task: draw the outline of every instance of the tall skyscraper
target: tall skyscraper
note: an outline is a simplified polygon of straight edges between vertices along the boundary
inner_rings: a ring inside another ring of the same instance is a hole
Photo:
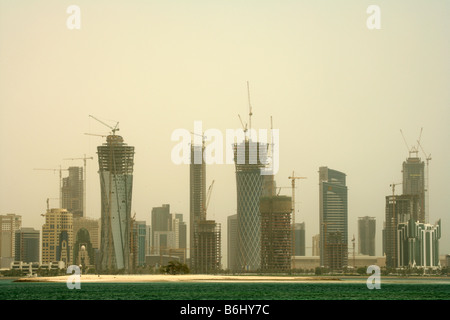
[[[73,217],[82,217],[86,215],[83,211],[83,187],[84,189],[83,180],[83,167],[68,167],[69,176],[62,179],[62,188],[61,192],[62,196],[62,208],[66,209],[73,214]]]
[[[97,148],[101,189],[101,235],[100,258],[100,265],[101,269],[123,269],[128,270],[130,255],[130,240],[131,232],[130,227],[133,178],[134,152],[134,147],[125,145],[122,136],[114,135],[107,135],[107,142]]]
[[[134,221],[133,226],[133,241],[132,250],[134,257],[133,262],[135,267],[142,266],[145,264],[146,236],[146,232],[147,230],[145,221]]]
[[[237,200],[238,238],[238,252],[237,263],[239,270],[246,271],[255,271],[259,269],[261,265],[261,230],[260,207],[260,198],[262,194],[264,177],[261,173],[266,164],[261,161],[259,155],[264,153],[259,148],[264,148],[267,150],[268,145],[256,142],[246,138],[245,141],[234,144],[234,158],[236,174]]]
[[[9,268],[11,263],[15,260],[15,232],[20,229],[22,222],[22,218],[20,215],[12,214],[8,214],[4,215],[0,215],[0,268]]]
[[[40,246],[40,231],[33,228],[25,228],[23,227],[15,231],[15,261],[21,261],[26,263],[35,262],[40,262],[39,252]]]
[[[170,210],[170,204],[164,204],[160,207],[153,207],[151,214],[152,242],[151,254],[159,254],[161,248],[166,249],[169,245],[167,239],[167,234],[170,230],[170,217],[171,219]],[[170,246],[174,247],[174,244],[170,244]]]
[[[344,173],[324,167],[319,167],[319,193],[320,215],[320,265],[335,270],[339,270],[347,266],[348,262],[348,195],[346,183],[346,176]]]
[[[358,253],[364,255],[375,256],[375,244],[376,226],[376,222],[374,217],[364,216],[366,217],[358,217]]]
[[[199,145],[191,144],[190,177],[190,229],[189,233],[190,249],[190,256],[191,268],[194,272],[197,269],[196,262],[198,262],[197,256],[198,254],[197,250],[199,246],[197,232],[199,222],[206,219],[205,215],[206,197],[206,167],[203,155],[204,151],[204,145]]]
[[[418,157],[410,157],[405,160],[402,165],[403,181],[402,185],[403,189],[403,195],[413,195],[418,197],[417,217],[419,222],[424,223],[429,223],[424,219],[428,213],[425,212],[425,165],[423,161]]]
[[[54,208],[48,210],[45,214],[45,222],[42,228],[42,263],[46,264],[58,261],[64,262],[66,267],[72,264],[73,260],[73,215],[65,209]]]

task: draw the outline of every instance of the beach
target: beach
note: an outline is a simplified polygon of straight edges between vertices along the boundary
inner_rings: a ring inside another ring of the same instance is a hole
[[[333,277],[319,277],[285,276],[271,276],[249,275],[215,275],[195,274],[173,275],[163,275],[160,274],[156,275],[80,275],[80,282],[98,283],[102,282],[107,283],[121,282],[125,283],[152,282],[290,282],[313,281],[339,281],[339,278]],[[66,275],[64,276],[40,277],[25,277],[15,280],[15,282],[67,282],[69,279],[74,280],[74,275]]]

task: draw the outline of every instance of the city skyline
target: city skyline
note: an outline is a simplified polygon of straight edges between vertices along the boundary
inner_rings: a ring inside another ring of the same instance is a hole
[[[400,131],[404,133],[409,147],[415,145],[422,127],[421,145],[432,158],[429,164],[429,223],[442,219],[441,254],[450,253],[450,199],[448,189],[450,153],[445,143],[450,139],[448,120],[450,49],[447,39],[449,3],[441,2],[401,1],[394,3],[381,2],[382,30],[367,30],[366,23],[368,2],[275,3],[205,3],[111,2],[107,4],[81,3],[81,30],[68,30],[65,24],[68,4],[54,1],[36,4],[0,2],[0,131],[0,143],[5,151],[0,162],[0,214],[14,213],[22,216],[23,226],[41,229],[44,221],[40,215],[46,211],[46,198],[59,198],[59,176],[57,172],[33,171],[33,168],[56,168],[83,165],[62,159],[85,156],[97,158],[96,147],[106,140],[83,133],[107,134],[108,129],[87,116],[93,114],[108,123],[120,122],[120,133],[129,144],[136,147],[132,207],[137,219],[149,222],[152,208],[164,203],[170,204],[173,212],[189,216],[189,166],[172,164],[170,156],[174,143],[170,134],[179,127],[193,131],[194,121],[203,121],[203,129],[215,128],[220,131],[241,128],[238,114],[248,123],[248,100],[246,82],[250,83],[253,128],[269,128],[273,116],[273,128],[280,129],[280,168],[275,177],[283,195],[291,195],[289,176],[292,171],[308,178],[297,183],[295,222],[305,222],[306,247],[311,247],[312,236],[319,233],[318,167],[326,166],[346,172],[348,191],[348,234],[357,234],[358,216],[376,217],[376,255],[381,255],[381,233],[385,212],[385,197],[393,193],[389,184],[402,182],[401,165],[409,155]],[[236,186],[234,165],[207,165],[207,185],[216,180],[208,211],[209,217],[226,226],[227,217],[236,213]],[[87,190],[86,217],[99,219],[102,206],[96,160],[87,162]],[[226,266],[226,232],[222,229],[222,265]],[[50,202],[50,208],[57,208],[56,202]],[[419,155],[424,162],[426,157],[420,150]]]

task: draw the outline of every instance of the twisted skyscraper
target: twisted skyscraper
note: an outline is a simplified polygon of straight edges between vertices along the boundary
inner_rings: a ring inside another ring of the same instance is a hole
[[[124,269],[128,270],[129,266],[130,252],[130,238],[131,232],[130,228],[131,216],[132,185],[133,183],[134,147],[125,145],[122,137],[114,134],[107,136],[107,143],[98,147],[99,172],[101,187],[101,234],[100,257],[100,263],[99,267],[104,270]]]

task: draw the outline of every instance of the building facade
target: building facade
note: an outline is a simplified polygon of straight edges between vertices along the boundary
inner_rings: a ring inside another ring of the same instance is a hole
[[[294,238],[295,242],[295,251],[294,256],[305,256],[306,251],[305,234],[305,223],[303,222],[301,223],[295,223],[294,230],[295,234]]]
[[[426,203],[425,194],[425,165],[423,161],[418,157],[409,157],[403,163],[402,167],[403,181],[402,185],[403,191],[402,195],[407,195],[416,196],[417,200],[417,210],[416,208],[417,215],[416,220],[424,224],[427,214],[425,207]]]
[[[398,246],[399,244],[397,234],[398,225],[402,223],[406,223],[411,219],[414,221],[419,221],[419,195],[392,195],[386,197],[384,232],[383,233],[383,242],[384,252],[386,256],[386,264],[387,268],[395,268],[399,267],[398,254]]]
[[[102,270],[114,270],[123,269],[128,270],[130,255],[130,241],[131,231],[130,227],[131,219],[131,209],[133,178],[134,154],[134,147],[125,144],[122,137],[117,135],[108,135],[107,142],[97,148],[98,152],[100,182],[101,188],[101,232],[100,261],[99,265]]]
[[[206,214],[205,210],[206,202],[206,167],[203,155],[204,151],[204,144],[199,145],[191,144],[190,171],[190,224],[189,235],[190,257],[190,264],[191,270],[195,272],[195,270],[201,268],[196,266],[196,264],[199,260],[197,259],[199,246],[197,242],[199,238],[197,234],[198,223],[206,219]]]
[[[398,227],[397,235],[398,239],[398,251],[397,253],[398,267],[405,267],[412,268],[416,267],[431,268],[436,268],[440,267],[439,252],[439,240],[441,237],[441,222],[440,220],[434,225],[422,223],[409,218],[408,222],[400,223]]]
[[[20,215],[12,214],[8,214],[4,215],[0,215],[0,268],[8,268],[15,258],[15,232],[21,228],[22,222],[22,218]]]
[[[291,269],[292,245],[292,226],[291,222],[292,206],[292,202],[291,197],[283,196],[275,196],[271,197],[262,197],[260,200],[261,226],[261,272],[287,272]]]
[[[237,263],[237,237],[238,239],[237,232],[237,214],[235,214],[227,217],[227,259],[228,269],[233,272],[238,270]]]
[[[376,221],[374,217],[364,216],[366,217],[358,217],[358,254],[364,255],[375,256],[375,247],[376,225]]]
[[[45,214],[45,222],[42,228],[42,263],[45,264],[62,261],[66,266],[73,264],[73,215],[65,209],[54,208],[48,210]]]
[[[25,228],[23,227],[15,231],[15,261],[21,261],[25,263],[40,262],[40,231],[33,228]]]
[[[340,270],[348,265],[348,201],[346,181],[346,176],[344,173],[324,167],[319,167],[319,182],[320,228],[320,261],[321,265],[332,270]]]
[[[261,171],[265,166],[259,157],[261,147],[267,149],[267,145],[261,143],[255,142],[248,138],[244,142],[234,144],[234,157],[236,176],[237,200],[238,249],[237,264],[239,270],[244,271],[256,271],[260,269],[261,263],[261,231],[260,206],[260,198],[262,194],[264,177]]]
[[[62,179],[62,186],[61,190],[62,200],[62,208],[66,209],[73,214],[73,217],[82,217],[86,214],[82,211],[84,210],[83,187],[84,189],[83,180],[83,167],[68,167],[69,176]]]

